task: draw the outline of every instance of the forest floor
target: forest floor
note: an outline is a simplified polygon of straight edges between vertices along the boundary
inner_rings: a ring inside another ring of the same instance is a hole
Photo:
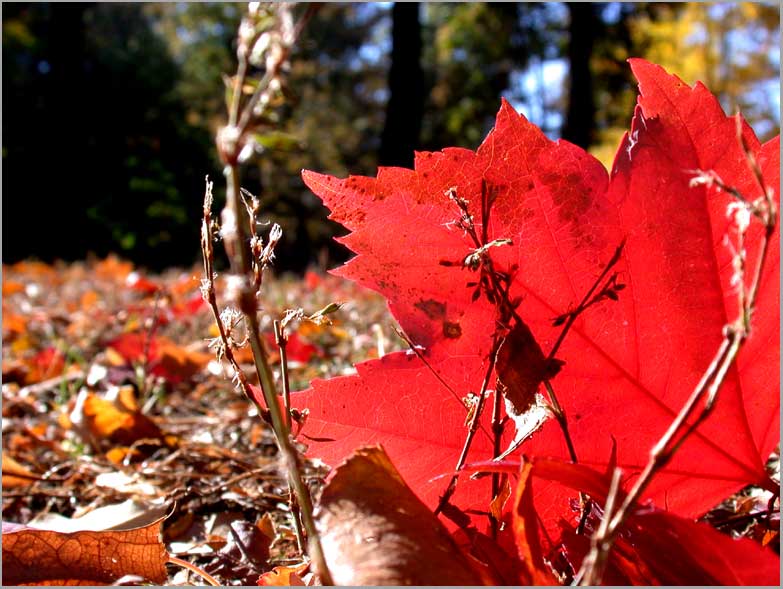
[[[165,516],[162,528],[165,551],[204,570],[222,585],[256,585],[261,575],[275,567],[297,567],[302,561],[291,522],[285,477],[280,471],[274,437],[256,410],[231,383],[229,364],[217,360],[209,341],[217,336],[213,318],[200,293],[201,269],[171,270],[157,276],[148,275],[113,257],[104,260],[51,266],[30,261],[4,267],[2,312],[3,521],[62,532],[81,529],[124,530],[147,525]],[[330,325],[294,324],[287,348],[292,390],[303,390],[311,380],[354,373],[353,364],[404,348],[382,297],[334,276],[309,271],[302,277],[267,277],[262,291],[263,332],[276,374],[281,366],[271,324],[289,309],[303,308],[309,314],[335,302],[344,303]],[[760,490],[749,488],[710,512],[706,519],[724,532],[755,537],[779,550],[779,533],[754,515],[763,509]],[[204,584],[201,577],[181,565],[167,564],[168,585]],[[326,466],[308,460],[305,477],[316,494],[326,474]],[[236,356],[254,383],[250,351],[243,347]],[[298,441],[306,447],[306,421]],[[225,288],[221,278],[217,282],[219,299]],[[298,568],[305,580],[313,576]]]
[[[148,276],[112,256],[106,260],[53,266],[28,261],[3,268],[3,521],[65,532],[98,524],[102,529],[123,529],[147,524],[165,515],[163,538],[168,553],[197,565],[222,584],[256,584],[259,575],[273,567],[301,563],[288,511],[286,480],[279,470],[274,437],[255,409],[231,383],[229,364],[218,361],[208,342],[217,335],[211,313],[200,296],[200,269],[168,271],[158,276]],[[403,347],[382,297],[333,276],[308,271],[304,277],[267,277],[263,290],[263,330],[276,373],[281,365],[272,332],[272,319],[281,318],[287,309],[302,308],[310,314],[333,302],[344,303],[330,325],[296,324],[287,347],[292,391],[306,388],[311,379],[353,373],[353,364]],[[168,565],[169,584],[204,584],[200,578],[184,568]],[[327,470],[310,461],[306,467],[308,481],[316,491]],[[243,348],[236,355],[249,376],[253,373],[249,350]]]

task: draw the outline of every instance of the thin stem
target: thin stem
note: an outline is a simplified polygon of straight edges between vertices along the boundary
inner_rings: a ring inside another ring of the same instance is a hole
[[[483,411],[484,401],[491,376],[495,365],[497,353],[500,343],[500,339],[495,336],[489,358],[488,366],[482,383],[474,413],[471,420],[465,442],[454,471],[459,471],[464,465],[475,434],[478,428],[480,418]],[[444,493],[440,499],[434,514],[440,513],[448,503],[455,490],[459,475],[454,473]]]
[[[576,309],[568,314],[568,317],[556,341],[548,355],[549,360],[553,359],[578,316],[583,311],[591,304],[591,298],[599,286],[619,260],[626,241],[627,240],[623,239],[604,269],[580,302]]]
[[[239,387],[246,399],[256,406],[261,415],[266,407],[261,406],[251,390],[246,376],[236,360],[233,351],[228,332],[221,318],[217,303],[214,282],[213,258],[214,254],[211,242],[211,233],[210,229],[211,213],[206,203],[211,204],[211,183],[208,183],[207,188],[208,194],[205,201],[204,223],[202,229],[202,251],[204,260],[205,276],[202,293],[212,312],[218,330],[222,345],[217,356],[225,356],[231,365]],[[303,552],[306,545],[301,519],[301,510],[289,478],[289,500],[299,551]]]
[[[243,217],[246,212],[242,206],[239,185],[239,173],[236,165],[228,165],[225,170],[228,187],[228,200],[227,205],[234,214],[234,232],[225,236],[227,248],[234,251],[231,263],[233,271],[240,279],[239,306],[248,327],[248,335],[257,375],[271,419],[274,432],[283,461],[300,506],[303,523],[309,538],[309,551],[324,586],[333,584],[325,559],[313,517],[313,506],[309,491],[303,480],[297,452],[290,438],[290,433],[282,416],[278,402],[273,375],[261,337],[257,314],[255,293],[248,288],[248,278],[252,273],[252,267],[249,256],[248,244]]]
[[[270,68],[266,71],[259,84],[244,107],[241,117],[237,125],[238,136],[241,136],[248,128],[253,115],[253,110],[271,81],[277,76],[283,64],[289,56],[291,49],[296,42],[302,31],[310,19],[320,8],[320,3],[309,3],[306,12],[297,23],[294,32],[291,42],[283,45],[279,57],[270,64]]]
[[[548,395],[550,408],[562,431],[569,455],[572,462],[577,463],[578,461],[574,445],[568,428],[567,417],[558,400],[554,390],[549,380],[545,380],[544,383]]]
[[[243,51],[238,51],[238,65],[237,74],[234,79],[233,91],[231,104],[229,110],[229,126],[235,126],[239,115],[241,96],[246,76],[247,68],[247,53],[248,49],[246,46]]]
[[[204,570],[183,559],[169,555],[168,561],[172,564],[185,568],[196,574],[206,581],[207,584],[213,586],[222,586],[222,584],[215,579]]]
[[[280,355],[283,396],[284,406],[286,413],[286,425],[290,432],[292,425],[290,406],[290,391],[289,376],[287,358],[287,337],[283,332],[281,328],[281,324],[278,319],[273,322],[275,341],[278,346]]]
[[[292,423],[290,403],[290,390],[286,348],[287,338],[282,330],[280,320],[275,320],[273,324],[275,339],[279,349],[280,355],[282,384],[286,426],[289,432],[291,431]],[[295,531],[299,550],[302,552],[306,545],[304,532],[302,527],[301,514],[301,510],[296,495],[292,495],[290,504]]]
[[[590,562],[590,566],[586,568],[583,577],[581,569],[575,581],[578,585],[594,585],[599,583],[608,560],[609,551],[605,544],[609,528],[609,522],[614,512],[615,504],[620,488],[620,481],[622,473],[620,468],[615,467],[605,505],[604,517],[597,531],[591,539],[591,550],[589,554]]]
[[[503,424],[501,420],[501,402],[502,396],[497,386],[493,395],[492,427],[493,439],[493,459],[501,454],[501,448],[503,429]],[[493,473],[491,485],[492,502],[498,497],[500,490],[500,473]],[[496,538],[498,531],[498,522],[493,515],[490,519],[490,530],[492,538]]]
[[[560,428],[564,438],[571,461],[576,464],[578,460],[577,454],[571,437],[566,414],[558,400],[553,387],[549,380],[545,380],[544,385],[547,391],[550,408]],[[587,519],[591,509],[591,499],[581,491],[579,494],[581,513],[576,532],[579,535],[583,534]]]

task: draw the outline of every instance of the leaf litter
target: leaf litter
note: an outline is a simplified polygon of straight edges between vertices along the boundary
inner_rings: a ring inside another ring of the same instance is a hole
[[[287,487],[276,458],[277,449],[271,431],[225,377],[231,367],[218,362],[208,346],[213,320],[200,300],[198,271],[171,270],[154,277],[114,257],[82,263],[49,265],[29,261],[3,267],[3,520],[18,527],[4,530],[4,581],[110,583],[128,574],[128,581],[174,584],[203,583],[203,579],[181,567],[146,558],[148,568],[132,565],[138,553],[115,550],[118,562],[100,570],[87,570],[79,560],[50,561],[35,547],[77,542],[86,555],[100,543],[146,538],[144,550],[185,559],[225,585],[254,584],[265,574],[264,584],[303,583],[313,577],[301,560],[288,513]],[[403,348],[380,297],[339,278],[309,270],[304,279],[267,277],[263,305],[266,316],[283,318],[288,309],[302,307],[309,315],[339,300],[345,303],[329,325],[306,322],[289,326],[289,371],[293,386],[303,388],[313,377],[353,372],[353,362]],[[307,462],[307,482],[318,489],[327,471],[323,465]],[[23,577],[31,555],[42,562],[37,578]],[[269,343],[274,343],[271,321],[263,326]],[[279,366],[276,350],[269,345],[272,360]],[[163,514],[169,516],[162,522],[152,523]]]

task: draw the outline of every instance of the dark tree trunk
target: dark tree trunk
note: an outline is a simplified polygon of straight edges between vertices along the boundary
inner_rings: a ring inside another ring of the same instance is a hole
[[[595,119],[595,106],[590,61],[598,23],[594,6],[590,3],[567,2],[570,16],[568,57],[570,65],[570,84],[568,106],[565,123],[562,132],[563,138],[584,148],[588,147],[594,139]]]
[[[421,55],[421,29],[419,19],[419,3],[395,2],[392,12],[393,17],[391,65],[389,75],[389,88],[390,94],[387,106],[385,125],[382,133],[379,160],[380,165],[413,167],[414,150],[418,147],[423,115],[424,95],[424,87],[423,74],[420,61]]]

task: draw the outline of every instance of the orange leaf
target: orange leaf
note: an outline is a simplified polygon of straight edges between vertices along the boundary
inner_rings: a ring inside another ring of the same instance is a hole
[[[309,566],[309,563],[304,563],[300,565],[291,567],[283,566],[278,566],[260,576],[257,583],[260,586],[304,586],[307,584],[303,581],[302,576]]]
[[[2,285],[2,296],[6,297],[16,293],[24,291],[24,285],[19,282],[11,280],[3,280]]]
[[[128,387],[123,387],[131,392],[120,390],[116,401],[111,401],[100,397],[92,393],[87,393],[80,406],[79,402],[70,417],[73,423],[86,429],[86,433],[96,441],[107,439],[114,443],[129,446],[140,439],[149,438],[161,439],[162,433],[158,426],[147,417],[139,412],[134,400],[129,407],[128,395],[132,395],[132,389]]]
[[[157,375],[163,377],[172,382],[180,382],[189,379],[203,369],[214,357],[214,355],[190,350],[167,341],[159,340],[158,352],[152,372]]]
[[[41,478],[27,468],[8,455],[3,450],[2,455],[2,488],[24,487]]]
[[[80,305],[81,309],[86,311],[95,305],[99,299],[98,294],[93,290],[87,290],[81,297],[80,301]]]
[[[123,280],[133,271],[133,265],[129,262],[125,262],[112,255],[96,264],[94,270],[95,273],[99,278]]]
[[[531,478],[532,463],[526,462],[522,467],[521,473],[514,500],[513,513],[513,530],[517,543],[519,555],[532,583],[536,585],[552,585],[559,584],[547,567],[545,563],[539,539],[537,515],[533,503],[532,476]]]
[[[146,526],[122,531],[84,531],[65,533],[30,528],[6,523],[2,523],[2,585],[38,584],[63,585],[80,585],[109,584],[126,575],[138,575],[153,583],[160,584],[167,578],[165,566],[168,556],[160,536],[161,519]]]
[[[490,512],[497,521],[501,521],[502,519],[503,512],[507,502],[511,495],[511,486],[507,477],[504,476],[501,484],[501,488],[497,496],[493,498],[490,504]]]
[[[56,272],[53,267],[42,262],[34,261],[21,261],[11,266],[11,271],[23,274],[29,274],[38,277],[44,277],[56,275]]]
[[[10,335],[18,335],[25,332],[27,320],[24,316],[4,312],[2,319],[2,330]]]

